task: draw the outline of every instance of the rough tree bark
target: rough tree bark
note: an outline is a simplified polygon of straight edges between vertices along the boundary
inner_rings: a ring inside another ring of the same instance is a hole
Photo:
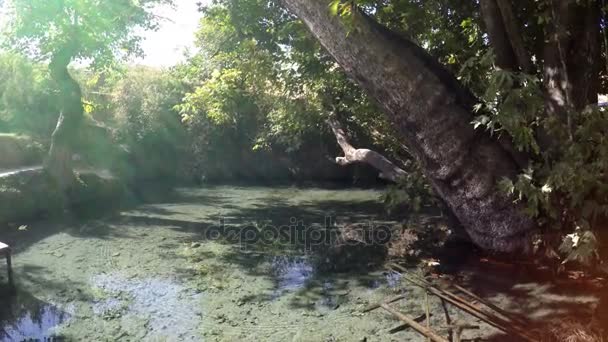
[[[53,133],[49,153],[45,162],[45,169],[47,172],[56,183],[60,190],[66,190],[72,185],[75,179],[73,170],[72,159],[72,148],[76,140],[82,120],[83,116],[82,94],[79,84],[73,79],[68,70],[68,66],[73,56],[71,49],[62,49],[54,55],[49,66],[52,78],[56,83],[58,87],[58,95],[61,105],[61,109],[57,125]]]
[[[535,228],[534,222],[523,213],[522,205],[515,203],[496,189],[496,182],[504,177],[514,177],[519,170],[510,154],[486,133],[480,130],[474,130],[470,123],[472,118],[471,108],[475,100],[468,90],[462,87],[449,72],[421,48],[389,31],[361,13],[355,11],[352,18],[352,26],[330,14],[327,0],[283,0],[287,7],[303,21],[313,34],[351,77],[355,79],[382,107],[417,160],[438,195],[445,201],[469,234],[473,242],[486,250],[509,252],[529,250],[529,235]]]
[[[373,167],[380,172],[379,177],[386,180],[397,183],[401,177],[406,177],[406,172],[400,168],[378,152],[368,149],[358,149],[353,147],[349,142],[347,136],[338,120],[334,117],[330,117],[327,122],[336,138],[338,144],[344,152],[344,157],[336,157],[336,163],[343,166],[353,163],[366,163]]]

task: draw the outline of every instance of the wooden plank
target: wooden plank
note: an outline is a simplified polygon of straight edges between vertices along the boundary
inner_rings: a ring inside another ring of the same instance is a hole
[[[425,291],[425,307],[426,321],[426,325],[427,329],[431,330],[430,323],[430,313],[429,300],[429,296],[428,291]],[[430,336],[426,339],[430,342],[431,340]]]

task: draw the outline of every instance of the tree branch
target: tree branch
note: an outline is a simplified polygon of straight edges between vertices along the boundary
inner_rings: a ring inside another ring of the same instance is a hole
[[[397,166],[385,157],[377,152],[367,149],[355,149],[348,141],[347,136],[338,120],[332,116],[327,121],[327,122],[335,136],[338,144],[344,152],[344,157],[336,157],[335,159],[336,163],[343,166],[358,162],[368,164],[376,169],[380,172],[379,177],[396,183],[398,180],[406,175],[405,171]]]

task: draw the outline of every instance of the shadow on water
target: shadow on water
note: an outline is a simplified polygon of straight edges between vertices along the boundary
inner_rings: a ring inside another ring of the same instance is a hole
[[[156,264],[150,261],[150,275],[132,277],[119,273],[104,273],[93,278],[93,285],[108,294],[108,300],[81,297],[82,302],[93,303],[96,315],[112,314],[117,310],[148,317],[142,333],[161,335],[168,331],[177,339],[198,338],[184,333],[194,330],[203,316],[192,299],[225,298],[215,310],[220,313],[230,302],[239,309],[250,305],[257,311],[267,306],[287,307],[283,315],[295,311],[307,313],[291,320],[333,312],[332,318],[353,320],[347,313],[348,304],[358,304],[357,297],[365,297],[367,291],[386,296],[402,285],[398,274],[380,269],[388,254],[380,248],[367,249],[365,245],[339,246],[323,243],[312,246],[301,240],[275,239],[268,241],[250,241],[239,234],[268,225],[276,227],[293,225],[294,219],[303,222],[291,233],[304,235],[314,229],[339,229],[346,226],[363,225],[371,221],[378,225],[393,226],[405,216],[386,217],[383,206],[373,193],[360,193],[345,191],[337,193],[288,187],[270,188],[209,187],[204,189],[182,189],[146,198],[146,203],[122,212],[99,217],[76,217],[64,221],[32,223],[27,232],[17,232],[1,239],[14,243],[16,255],[50,235],[60,233],[81,244],[106,243],[112,247],[128,249],[129,244],[152,248],[133,251],[133,255],[146,256],[149,261],[160,256],[170,260],[171,282],[164,275],[155,279]],[[498,270],[496,265],[485,267],[469,258],[480,258],[478,254],[462,252],[473,249],[470,245],[458,245],[451,248],[445,248],[441,256],[442,273],[453,273],[458,282],[483,297],[495,300],[498,305],[510,311],[536,315],[540,319],[557,318],[566,311],[586,315],[594,296],[578,296],[579,290],[567,291],[565,287],[552,285],[549,281],[531,278],[516,268]],[[15,298],[0,297],[0,340],[52,337],[54,327],[70,319],[70,313],[21,291]],[[73,298],[77,289],[89,285],[48,276],[53,269],[21,263],[17,265],[18,281],[24,284],[42,284],[60,297]],[[334,224],[326,226],[328,216]],[[431,219],[427,226],[437,225]],[[218,277],[218,287],[212,282]],[[60,295],[65,290],[70,296]],[[185,250],[192,254],[181,254]]]
[[[354,286],[367,289],[371,292],[378,290],[382,287],[389,289],[397,289],[400,284],[400,274],[393,272],[366,270],[366,272],[353,270],[348,272],[335,273],[320,267],[317,256],[313,255],[258,255],[257,258],[249,259],[251,264],[249,268],[251,274],[257,277],[265,277],[271,281],[272,286],[263,291],[245,296],[239,300],[243,303],[259,303],[280,301],[287,297],[289,307],[294,310],[303,310],[323,315],[337,309],[352,300],[350,293]],[[265,271],[258,265],[267,263],[269,271]]]
[[[0,222],[0,232],[2,236],[2,242],[9,244],[15,253],[22,251],[51,235],[63,232],[81,236],[100,238],[108,238],[117,233],[116,231],[109,231],[108,227],[97,223],[115,217],[117,210],[128,210],[147,203],[157,203],[170,198],[176,199],[185,196],[167,185],[142,184],[123,198],[117,199],[117,203],[110,203],[99,201],[93,201],[78,205],[73,205],[69,211],[62,212],[42,213],[36,215],[30,219],[17,222]],[[80,230],[84,226],[91,221],[95,229]],[[16,228],[22,225],[27,226],[27,231],[21,231]],[[214,200],[201,198],[199,200]]]
[[[123,208],[123,212],[100,210],[84,213],[77,212],[41,218],[35,221],[14,223],[9,227],[1,227],[3,241],[12,246],[15,252],[21,251],[51,235],[63,232],[82,237],[106,239],[120,236],[120,231],[109,227],[108,223],[122,223],[137,224],[144,228],[148,226],[166,226],[182,231],[199,233],[202,238],[207,238],[208,228],[216,228],[221,221],[229,228],[240,228],[257,224],[271,224],[277,226],[290,225],[292,217],[307,224],[316,223],[322,225],[326,217],[345,219],[351,222],[369,221],[372,217],[369,213],[384,213],[384,208],[379,200],[314,200],[297,203],[287,203],[284,192],[275,196],[255,198],[253,205],[245,207],[234,204],[243,200],[238,193],[234,195],[226,192],[222,186],[210,186],[204,190],[198,189],[170,189],[164,188],[136,192],[132,200]],[[212,216],[179,218],[173,216],[182,213],[177,209],[183,205],[216,207],[216,214]],[[228,192],[235,189],[263,192],[269,189],[254,187],[232,188]],[[283,186],[277,189],[283,191],[290,190],[301,191],[298,187]],[[22,224],[28,225],[27,232],[19,231],[16,227]],[[135,213],[124,214],[124,210],[137,209]],[[216,194],[207,194],[206,190],[219,192]],[[336,189],[336,186],[327,186],[326,189]]]
[[[0,295],[0,330],[0,341],[60,341],[62,337],[55,333],[55,329],[61,324],[71,319],[71,313],[56,306],[36,298],[27,292],[19,291],[15,293],[4,289]]]
[[[364,197],[349,198],[349,192],[344,192],[341,197],[331,198],[302,196],[297,188],[263,189],[263,196],[248,188],[243,192],[233,191],[224,192],[220,195],[193,190],[182,191],[163,203],[140,206],[136,211],[125,213],[117,219],[126,224],[131,224],[139,227],[152,226],[164,227],[195,234],[182,242],[186,244],[199,244],[213,241],[228,247],[224,252],[214,255],[202,251],[195,259],[203,264],[205,278],[216,265],[234,265],[247,275],[267,279],[274,285],[265,292],[248,295],[243,302],[272,302],[290,293],[295,293],[293,307],[313,309],[319,303],[329,307],[336,307],[347,297],[339,293],[347,292],[349,286],[353,284],[376,290],[382,284],[395,285],[380,272],[369,274],[380,267],[387,256],[383,248],[375,248],[372,254],[366,255],[367,251],[359,245],[347,246],[338,251],[326,252],[334,246],[323,243],[310,246],[305,239],[289,239],[297,235],[304,238],[309,230],[335,229],[348,224],[395,224],[396,220],[376,222],[378,217],[384,218],[384,208],[378,199],[368,194]],[[270,241],[248,241],[241,234],[251,228],[292,226],[298,222],[286,240],[281,238]],[[176,269],[178,276],[189,281],[201,276],[191,269]],[[201,213],[197,205],[213,206],[211,211]],[[326,267],[337,263],[341,270]],[[331,226],[326,226],[329,217]]]
[[[383,285],[394,286],[394,275],[386,274],[364,264],[341,271],[326,268],[328,254],[322,254],[327,245],[310,248],[305,242],[277,241],[270,243],[246,242],[229,234],[236,230],[242,232],[244,228],[267,224],[277,227],[293,224],[292,217],[304,223],[296,231],[305,232],[312,227],[324,227],[326,216],[336,220],[338,225],[362,224],[383,216],[383,206],[369,193],[352,195],[347,191],[324,199],[325,192],[297,194],[303,190],[287,188],[275,189],[261,188],[256,190],[228,188],[219,188],[212,191],[205,189],[185,189],[154,198],[154,203],[143,204],[132,209],[100,218],[75,219],[56,223],[41,222],[32,224],[27,232],[20,232],[15,240],[17,253],[35,244],[46,236],[57,233],[84,238],[81,243],[91,243],[89,239],[113,241],[136,238],[154,243],[154,251],[172,259],[184,257],[175,252],[185,246],[213,242],[226,248],[225,253],[209,254],[202,248],[198,258],[207,263],[206,267],[216,267],[229,276],[232,265],[247,276],[263,277],[269,286],[262,291],[242,295],[241,301],[269,302],[282,301],[292,308],[323,312],[335,310],[350,299],[348,294],[354,284],[374,291]],[[180,282],[174,283],[155,278],[135,279],[114,274],[94,278],[94,285],[108,293],[112,299],[124,297],[121,303],[112,300],[98,303],[98,313],[113,313],[116,309],[137,314],[164,313],[168,315],[150,316],[149,323],[155,327],[175,328],[175,336],[195,328],[186,317],[197,317],[198,312],[183,302],[180,298],[196,298],[193,294],[180,287],[181,281],[199,279],[208,284],[212,277],[207,273],[198,273],[176,266],[172,270]],[[64,313],[56,318],[38,321],[55,323],[36,336],[41,336],[63,321],[69,319],[69,314],[49,304],[49,306],[20,314],[11,314],[0,308],[3,313],[2,321],[6,331],[12,326],[22,325],[20,317],[35,317],[57,313]],[[27,278],[37,270],[26,270],[22,264],[18,280],[25,282],[39,283],[45,279]],[[377,254],[374,268],[382,264],[387,254]],[[168,237],[167,242],[158,243],[157,232]],[[172,320],[171,315],[183,312],[184,319]],[[217,230],[221,218],[226,229]],[[329,255],[338,259],[349,253]],[[95,302],[95,298],[82,298],[87,302]],[[345,264],[356,264],[355,260],[348,259]],[[355,249],[352,254],[360,255],[360,250]]]

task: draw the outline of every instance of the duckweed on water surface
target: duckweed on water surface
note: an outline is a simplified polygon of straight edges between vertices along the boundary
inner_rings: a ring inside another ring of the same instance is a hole
[[[16,241],[15,270],[20,291],[55,310],[70,312],[60,317],[27,323],[13,316],[14,309],[8,309],[3,317],[4,339],[57,336],[70,340],[228,340],[249,339],[282,341],[300,336],[303,340],[332,336],[335,325],[349,323],[353,330],[348,336],[365,336],[377,330],[372,324],[362,325],[363,319],[352,315],[356,306],[366,304],[369,296],[383,296],[382,290],[370,287],[374,279],[382,279],[381,271],[371,274],[343,275],[321,274],[316,272],[316,255],[300,246],[289,243],[256,244],[249,241],[245,244],[225,236],[209,236],[207,229],[222,222],[228,230],[256,224],[289,225],[295,218],[306,226],[323,226],[327,215],[342,223],[383,219],[378,190],[303,189],[295,187],[266,188],[218,186],[204,189],[185,188],[166,195],[163,201],[145,205],[102,219],[68,223],[33,222],[22,241]],[[31,307],[23,316],[32,315]],[[19,303],[23,296],[12,298]],[[320,319],[327,315],[336,319]]]
[[[271,241],[239,240],[227,233],[264,225],[283,226],[301,220],[304,231],[312,227],[323,227],[330,215],[336,226],[372,221],[389,226],[397,223],[386,218],[378,199],[380,191],[285,187],[239,187],[218,186],[205,188],[183,188],[167,194],[153,202],[100,219],[84,221],[30,223],[27,231],[15,233],[14,267],[19,291],[16,296],[3,295],[2,300],[11,304],[0,306],[0,341],[8,341],[57,336],[70,341],[360,341],[422,340],[411,328],[389,335],[389,330],[400,324],[382,311],[361,314],[363,308],[397,292],[405,292],[407,299],[396,305],[404,312],[417,317],[424,312],[422,305],[423,291],[407,286],[397,274],[366,264],[345,268],[327,268],[328,258],[343,257],[350,263],[358,262],[341,253],[323,254],[323,246]],[[432,325],[438,327],[444,324],[443,310],[437,301],[431,301]],[[480,324],[465,315],[450,309],[452,318]],[[496,332],[481,324],[482,329],[466,336],[472,337]],[[537,292],[543,289],[533,285],[535,297],[544,300]],[[595,298],[577,298],[591,303]],[[504,301],[505,307],[515,301]]]

